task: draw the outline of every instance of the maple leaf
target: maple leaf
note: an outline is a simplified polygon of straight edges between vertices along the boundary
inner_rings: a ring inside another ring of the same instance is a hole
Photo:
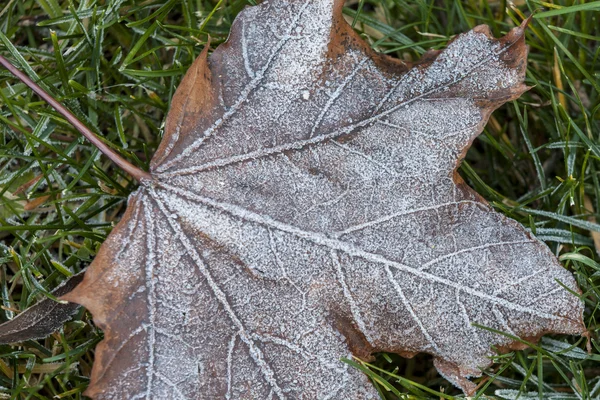
[[[150,173],[137,174],[142,186],[130,197],[127,211],[90,266],[81,285],[63,298],[86,306],[106,335],[98,346],[88,395],[96,399],[183,398],[254,399],[258,398],[363,399],[378,397],[365,375],[339,361],[352,355],[366,359],[374,352],[385,351],[410,356],[422,351],[433,355],[437,370],[467,393],[472,394],[475,386],[467,379],[491,364],[492,345],[501,351],[521,347],[521,343],[492,330],[534,341],[547,332],[583,333],[582,302],[562,286],[579,293],[572,275],[561,266],[548,248],[517,223],[496,212],[460,179],[456,171],[459,161],[494,109],[525,92],[526,47],[523,36],[524,24],[496,40],[484,25],[458,37],[442,52],[429,52],[414,66],[374,53],[346,24],[341,15],[342,0],[276,0],[244,10],[235,21],[228,41],[208,57],[207,48],[194,63],[174,96],[162,143],[152,161]]]

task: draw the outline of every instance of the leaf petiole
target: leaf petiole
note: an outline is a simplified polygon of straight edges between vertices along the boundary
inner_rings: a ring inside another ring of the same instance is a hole
[[[126,172],[139,181],[151,179],[151,174],[135,166],[128,161],[108,146],[94,133],[70,111],[26,75],[18,69],[4,57],[0,55],[0,64],[5,67],[8,71],[20,80],[37,94],[41,98],[49,104],[64,117],[85,137],[104,154],[117,165]]]

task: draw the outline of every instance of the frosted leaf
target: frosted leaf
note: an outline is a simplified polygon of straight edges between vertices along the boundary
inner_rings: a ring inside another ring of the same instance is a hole
[[[352,355],[365,359],[378,350],[410,356],[422,351],[433,355],[439,372],[471,394],[474,385],[466,377],[480,375],[480,369],[490,365],[491,346],[504,350],[520,346],[508,338],[473,326],[479,324],[533,341],[546,332],[582,333],[582,303],[560,285],[578,292],[573,276],[563,269],[547,247],[514,221],[496,212],[457,177],[456,165],[495,108],[523,93],[526,55],[522,26],[495,40],[484,25],[457,37],[444,52],[430,52],[414,67],[372,52],[341,18],[342,1],[277,0],[244,10],[235,21],[228,41],[207,58],[207,50],[193,64],[174,97],[162,144],[152,160],[151,175],[130,198],[128,209],[87,272],[83,283],[66,298],[88,307],[106,337],[98,346],[88,395],[96,399],[375,399],[378,395],[364,375],[339,360]]]

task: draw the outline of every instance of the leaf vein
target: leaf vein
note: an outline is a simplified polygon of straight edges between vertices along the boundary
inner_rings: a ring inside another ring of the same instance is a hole
[[[411,316],[432,348],[433,348],[439,356],[444,354],[435,342],[432,337],[429,333],[416,313],[408,300],[405,295],[401,287],[394,277],[390,267],[386,265],[385,269],[388,279],[400,297],[402,302],[404,306]]]
[[[440,90],[451,86],[461,81],[466,78],[474,71],[494,56],[498,56],[509,50],[515,43],[511,43],[500,51],[491,56],[485,58],[474,66],[461,77],[438,87],[407,100],[403,101],[392,107],[379,113],[375,113],[370,117],[353,124],[346,126],[332,132],[289,143],[282,145],[233,156],[223,159],[219,159],[197,166],[178,169],[174,171],[162,174],[168,176],[184,175],[201,172],[204,170],[217,167],[222,167],[227,165],[252,159],[260,158],[294,149],[300,149],[308,145],[319,143],[336,137],[341,135],[350,133],[357,129],[370,125],[399,109],[424,98]],[[180,161],[184,156],[186,157],[199,147],[194,143],[188,147],[178,156],[169,162],[158,168],[158,172],[162,172],[173,165],[175,161]],[[210,128],[205,133],[205,137],[211,136],[213,131],[222,125],[223,120],[230,117],[230,110]],[[202,137],[200,141],[205,140]]]
[[[181,197],[196,201],[209,207],[214,208],[240,219],[266,227],[270,227],[293,235],[327,248],[341,251],[352,256],[364,259],[377,264],[382,264],[443,285],[458,289],[471,295],[512,310],[535,315],[539,317],[554,320],[560,318],[552,314],[548,314],[480,291],[453,281],[386,258],[382,255],[365,251],[349,243],[338,240],[317,232],[306,231],[295,226],[283,223],[265,215],[259,214],[233,204],[224,203],[192,193],[187,190],[173,186],[163,182],[156,182],[157,185]]]
[[[302,7],[288,28],[288,33],[282,37],[280,41],[275,46],[273,51],[262,68],[254,74],[254,78],[246,86],[241,92],[235,103],[216,121],[206,130],[200,138],[187,147],[178,155],[171,160],[157,167],[157,171],[162,172],[176,164],[196,150],[209,138],[214,135],[215,131],[219,128],[237,112],[253,91],[257,88],[264,78],[267,71],[277,56],[288,41],[292,39],[290,33],[298,26],[299,22],[310,2],[308,0]]]
[[[239,330],[240,337],[248,347],[251,356],[261,371],[265,379],[274,390],[280,399],[285,399],[282,389],[279,387],[272,370],[265,360],[261,350],[256,345],[252,339],[252,336],[238,317],[227,299],[225,294],[214,279],[208,270],[197,251],[189,240],[181,227],[168,211],[165,206],[160,200],[153,188],[149,188],[151,194],[164,216],[175,233],[176,238],[182,243],[199,271],[205,278],[213,294],[221,304],[227,313],[229,317]]]

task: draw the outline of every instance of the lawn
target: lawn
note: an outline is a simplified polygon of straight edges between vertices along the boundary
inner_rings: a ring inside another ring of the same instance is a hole
[[[600,226],[596,220],[600,215],[600,1],[588,2],[411,0],[347,1],[345,17],[375,50],[408,61],[416,61],[429,49],[443,49],[454,35],[487,23],[498,37],[534,14],[525,37],[530,48],[527,81],[532,90],[496,111],[458,169],[463,178],[499,211],[518,221],[547,243],[580,284],[586,306],[584,319],[591,337],[550,336],[526,350],[499,355],[494,365],[478,380],[478,396],[512,399],[600,399],[600,311]],[[127,160],[145,170],[160,141],[172,94],[193,60],[209,42],[212,50],[225,41],[234,17],[253,0],[218,1],[192,0],[148,1],[0,0],[0,53],[50,92]],[[70,124],[6,71],[0,67],[0,321],[9,320],[44,297],[63,280],[86,267],[126,208],[126,198],[138,185],[85,140]],[[80,399],[88,383],[96,345],[103,333],[95,327],[88,312],[83,309],[48,339],[0,346],[0,398]],[[463,395],[435,372],[431,359],[423,355],[407,360],[396,355],[380,354],[372,364],[350,359],[350,364],[367,372],[386,398],[452,398]]]

